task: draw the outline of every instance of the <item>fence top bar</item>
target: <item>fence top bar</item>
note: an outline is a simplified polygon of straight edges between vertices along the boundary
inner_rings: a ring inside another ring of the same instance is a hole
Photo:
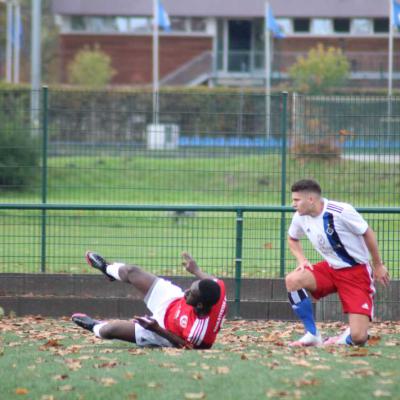
[[[235,205],[229,206],[205,205],[110,205],[98,204],[94,205],[80,204],[68,204],[32,203],[5,203],[0,205],[0,209],[40,210],[88,210],[111,211],[209,211],[232,212],[294,212],[291,206],[249,206]],[[356,210],[363,213],[400,214],[400,207],[360,207]]]

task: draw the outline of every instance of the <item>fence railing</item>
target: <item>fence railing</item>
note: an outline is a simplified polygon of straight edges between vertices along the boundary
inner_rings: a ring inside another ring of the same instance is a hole
[[[0,272],[87,273],[82,256],[87,249],[97,250],[109,258],[136,263],[160,274],[181,274],[179,255],[181,250],[190,250],[209,271],[222,276],[258,278],[281,277],[292,263],[285,241],[288,224],[291,217],[290,186],[297,178],[310,177],[319,180],[327,197],[352,203],[362,211],[378,235],[383,255],[393,277],[399,277],[400,167],[400,98],[376,96],[306,96],[282,94],[266,97],[264,93],[226,92],[160,92],[158,124],[153,124],[152,93],[51,91],[43,90],[41,94],[40,125],[31,124],[30,91],[0,91],[0,195]],[[314,252],[305,244],[310,259],[316,260]]]

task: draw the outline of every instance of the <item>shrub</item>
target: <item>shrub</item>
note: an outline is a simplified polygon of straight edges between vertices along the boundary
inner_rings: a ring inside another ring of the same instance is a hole
[[[70,83],[97,88],[103,87],[109,83],[116,72],[111,65],[111,58],[97,46],[93,49],[85,47],[77,53],[75,57],[68,67],[69,79]]]
[[[322,44],[318,44],[316,47],[311,49],[306,57],[300,57],[297,61],[289,70],[289,74],[293,82],[295,89],[300,92],[314,94],[320,94],[325,92],[331,88],[337,88],[343,84],[349,72],[350,65],[346,57],[342,54],[341,50],[333,47],[325,49]]]
[[[29,127],[29,124],[25,122],[23,116],[20,112],[13,110],[9,107],[0,107],[0,189],[7,190],[21,190],[35,183],[39,170],[39,159],[40,153],[38,147],[38,140],[32,137]],[[5,98],[0,98],[0,105],[7,102]]]

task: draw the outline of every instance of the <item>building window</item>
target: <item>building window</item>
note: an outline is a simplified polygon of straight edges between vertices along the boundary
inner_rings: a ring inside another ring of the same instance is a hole
[[[297,33],[306,33],[310,31],[310,20],[307,18],[295,18],[293,21],[294,28],[294,32]]]
[[[351,25],[351,33],[354,34],[369,34],[373,33],[373,25],[371,20],[367,19],[356,18],[352,20]]]
[[[335,18],[333,21],[334,32],[337,33],[349,33],[350,31],[350,19],[346,18]]]
[[[311,29],[311,33],[321,35],[328,35],[333,33],[332,23],[332,19],[323,19],[316,18],[312,20]]]
[[[206,30],[206,22],[205,18],[191,18],[190,25],[190,30],[193,32],[205,32]]]
[[[173,31],[180,32],[184,32],[187,30],[186,27],[186,22],[185,18],[173,17],[171,17],[170,20],[171,26],[171,30]]]
[[[70,21],[71,23],[71,30],[76,31],[84,31],[86,30],[86,26],[85,19],[83,16],[72,16]]]
[[[285,34],[291,34],[293,33],[293,29],[292,20],[288,18],[278,18],[276,19],[277,23],[281,29],[281,31]]]
[[[387,18],[375,18],[373,21],[374,33],[388,33],[389,31],[389,19]]]

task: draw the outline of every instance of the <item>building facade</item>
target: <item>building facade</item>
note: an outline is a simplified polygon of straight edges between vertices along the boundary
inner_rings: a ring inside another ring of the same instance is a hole
[[[167,32],[160,30],[159,54],[161,85],[195,85],[204,83],[230,85],[263,85],[265,81],[265,2],[261,0],[244,0],[194,1],[164,0],[163,4],[170,17],[171,29]],[[286,79],[289,68],[299,56],[304,55],[318,43],[340,48],[350,61],[352,86],[386,86],[388,63],[389,11],[389,1],[363,0],[288,0],[284,2],[277,0],[270,0],[269,4],[285,37],[281,39],[272,39],[272,79],[274,84]],[[152,80],[152,0],[116,0],[112,2],[105,0],[53,0],[53,9],[60,27],[60,49],[63,81],[67,82],[67,66],[82,47],[98,45],[102,50],[110,55],[116,74],[113,79],[113,84],[149,84]],[[394,42],[394,85],[400,82],[400,36],[396,30]]]

